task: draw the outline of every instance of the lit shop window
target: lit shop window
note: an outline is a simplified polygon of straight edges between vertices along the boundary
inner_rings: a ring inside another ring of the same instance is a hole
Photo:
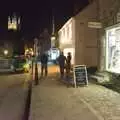
[[[120,73],[120,27],[115,27],[117,28],[113,28],[106,30],[107,35],[106,33],[106,70],[111,71],[109,72]]]

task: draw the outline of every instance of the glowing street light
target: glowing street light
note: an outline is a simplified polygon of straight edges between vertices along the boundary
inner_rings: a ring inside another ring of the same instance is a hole
[[[4,50],[4,55],[8,55],[8,50]]]
[[[56,40],[55,36],[52,36],[51,39],[51,48],[55,47],[55,40]]]

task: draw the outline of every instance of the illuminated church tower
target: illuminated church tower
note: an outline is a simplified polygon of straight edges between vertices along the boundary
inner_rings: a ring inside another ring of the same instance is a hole
[[[54,17],[53,15],[52,22],[52,29],[51,42],[51,48],[57,47],[56,46],[56,42],[55,29],[55,22]]]
[[[19,31],[20,29],[20,17],[17,17],[14,13],[12,16],[8,16],[8,30],[10,30]]]
[[[55,33],[55,24],[54,17],[53,15],[52,24],[52,35],[56,34]]]
[[[7,36],[9,40],[10,40],[13,45],[13,54],[22,54],[24,51],[24,41],[22,41],[21,37],[22,39],[21,25],[21,17],[18,16],[20,15],[18,15],[14,13],[8,16],[8,35]]]

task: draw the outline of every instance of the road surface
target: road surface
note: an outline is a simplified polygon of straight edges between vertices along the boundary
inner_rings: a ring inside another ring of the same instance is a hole
[[[31,75],[29,73],[25,74],[24,73],[10,74],[6,73],[6,74],[1,73],[3,74],[0,74],[0,120],[20,120],[24,119],[22,118],[24,113],[26,98],[27,98],[28,86],[27,82],[30,80],[31,80]]]

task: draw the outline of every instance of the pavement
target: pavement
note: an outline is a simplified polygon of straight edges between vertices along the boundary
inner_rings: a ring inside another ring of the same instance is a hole
[[[28,84],[27,84],[30,79],[31,81],[31,75],[29,73],[25,74],[21,73],[14,74],[8,73],[3,73],[5,74],[0,74],[0,120],[22,120],[23,118],[24,113],[25,109],[26,100],[28,92]]]
[[[117,93],[102,86],[97,85],[92,83],[89,83],[88,87],[79,87],[77,88],[69,87],[65,84],[59,79],[58,68],[54,66],[50,66],[49,69],[49,76],[45,78],[41,79],[39,75],[39,85],[35,86],[33,84],[31,102],[31,106],[29,120],[120,120],[120,94]],[[40,69],[39,72],[40,74]]]

